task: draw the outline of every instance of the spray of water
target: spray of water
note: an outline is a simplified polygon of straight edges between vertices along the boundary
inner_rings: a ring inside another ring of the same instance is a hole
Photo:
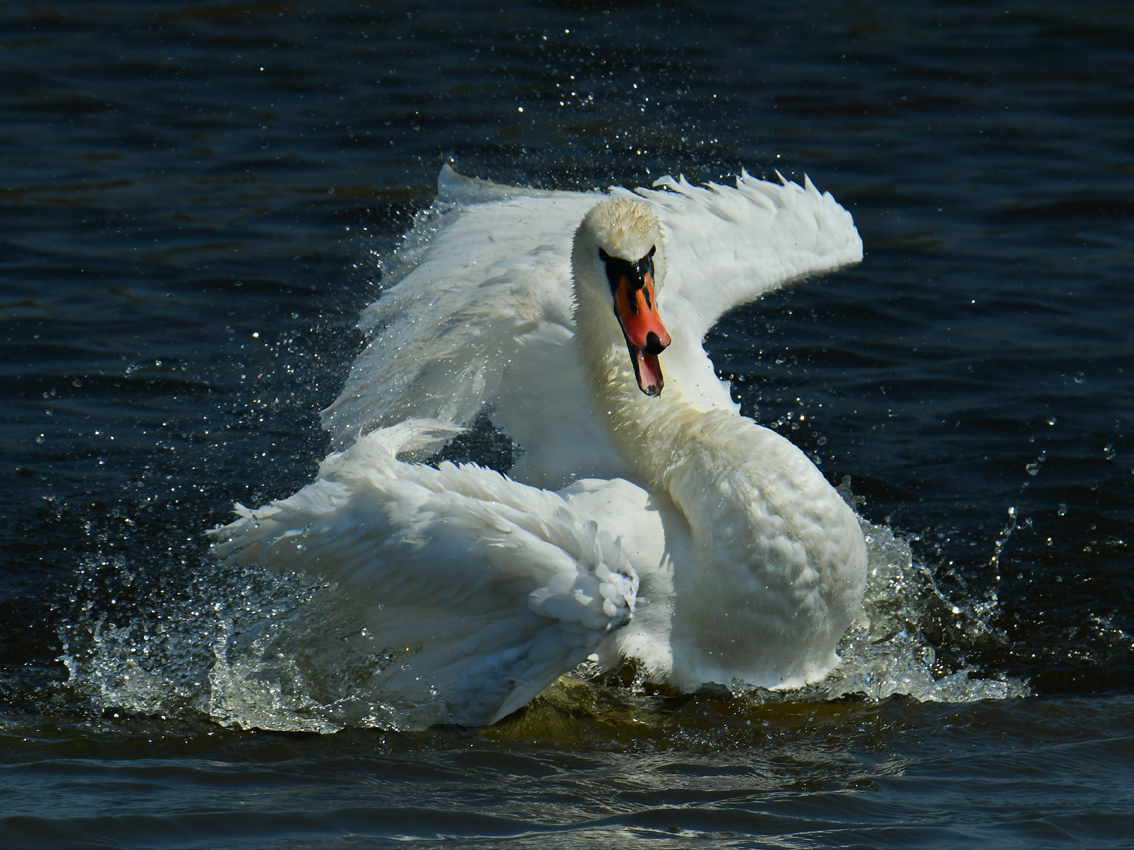
[[[205,560],[189,585],[155,600],[108,614],[107,593],[122,592],[138,583],[138,574],[122,561],[90,563],[81,576],[72,617],[59,629],[70,690],[97,710],[172,717],[205,717],[229,727],[327,733],[353,726],[404,729],[424,726],[436,706],[411,706],[389,701],[373,683],[389,662],[369,639],[356,608],[337,589],[298,575],[283,576],[256,569],[238,570]],[[755,701],[827,701],[852,695],[877,701],[901,694],[922,701],[962,702],[1028,695],[1027,683],[967,667],[958,648],[994,635],[995,590],[961,599],[947,597],[935,583],[932,571],[916,558],[910,544],[887,527],[863,522],[868,548],[868,582],[863,611],[840,645],[841,665],[821,684],[794,692],[773,695],[734,686],[734,696]],[[989,566],[995,574],[1003,545],[1016,525],[1012,516],[995,542]]]

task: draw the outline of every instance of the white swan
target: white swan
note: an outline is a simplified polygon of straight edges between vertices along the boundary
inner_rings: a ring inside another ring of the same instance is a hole
[[[519,707],[595,650],[606,665],[632,657],[651,679],[691,692],[708,683],[790,687],[818,680],[838,661],[834,647],[859,610],[865,579],[865,545],[856,517],[810,461],[787,440],[741,416],[701,348],[701,339],[722,312],[785,282],[861,260],[861,243],[846,211],[809,184],[776,186],[742,175],[735,189],[699,189],[665,178],[665,192],[551,193],[500,187],[461,178],[445,169],[438,205],[421,219],[405,245],[410,267],[364,315],[364,324],[382,329],[356,363],[342,395],[324,416],[343,451],[328,458],[309,487],[214,532],[218,554],[279,569],[301,569],[335,580],[366,604],[368,629],[384,661],[372,684],[374,697],[398,709],[401,726],[491,723]],[[397,458],[437,446],[488,404],[493,420],[525,448],[510,478],[472,465],[431,468]]]

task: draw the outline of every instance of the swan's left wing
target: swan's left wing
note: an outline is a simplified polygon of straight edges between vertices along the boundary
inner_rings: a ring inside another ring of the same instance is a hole
[[[703,187],[691,185],[683,178],[662,177],[653,189],[611,190],[611,194],[648,200],[661,222],[666,238],[667,274],[663,290],[657,293],[661,315],[679,317],[684,332],[699,343],[725,312],[798,280],[830,272],[863,260],[863,246],[850,214],[828,193],[820,193],[806,176],[803,186],[784,180],[781,185],[760,180],[742,171],[734,188],[711,183]]]
[[[381,667],[369,684],[371,699],[391,711],[390,723],[401,728],[421,728],[438,723],[489,725],[525,704],[556,679],[582,662],[609,634],[630,622],[639,581],[617,542],[590,517],[555,493],[534,489],[480,467],[443,464],[438,468],[400,462],[394,454],[411,439],[418,445],[427,443],[434,423],[411,421],[361,437],[349,450],[323,461],[317,480],[289,498],[254,511],[241,508],[239,520],[213,532],[218,555],[279,570],[305,571],[337,583],[358,603]]]
[[[581,394],[581,374],[567,342],[572,334],[570,267],[571,240],[578,224],[601,194],[547,191],[506,187],[460,176],[446,165],[439,176],[437,201],[419,216],[395,256],[380,297],[364,311],[358,324],[370,338],[366,349],[357,356],[340,397],[323,413],[323,423],[340,449],[372,429],[394,425],[409,417],[433,418],[466,426],[509,385],[527,385],[527,375],[510,381],[507,375],[526,366],[529,347],[558,350],[555,393]]]

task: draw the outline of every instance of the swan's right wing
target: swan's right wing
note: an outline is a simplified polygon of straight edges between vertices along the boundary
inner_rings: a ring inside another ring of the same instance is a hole
[[[241,518],[213,533],[219,555],[280,570],[306,571],[337,583],[359,602],[377,656],[388,660],[372,681],[372,698],[399,711],[395,723],[404,728],[421,728],[441,722],[485,726],[516,710],[586,658],[610,633],[630,622],[639,581],[616,540],[557,494],[531,488],[479,467],[444,464],[439,468],[402,463],[394,456],[407,434],[428,424],[409,422],[365,436],[347,451],[324,460],[317,480],[291,497],[255,511],[240,509]]]
[[[829,193],[820,193],[806,176],[803,186],[781,179],[781,184],[760,180],[742,171],[734,187],[718,185],[694,186],[682,178],[663,177],[655,183],[656,189],[611,190],[612,194],[648,200],[662,224],[666,235],[667,275],[663,289],[658,293],[659,309],[666,316],[680,316],[683,328],[699,343],[720,317],[730,310],[791,283],[861,262],[864,248],[851,216]]]

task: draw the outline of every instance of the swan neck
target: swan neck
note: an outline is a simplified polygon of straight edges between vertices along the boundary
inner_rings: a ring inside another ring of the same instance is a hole
[[[673,468],[678,448],[688,443],[687,431],[691,419],[699,415],[683,398],[679,387],[670,381],[658,396],[648,396],[639,389],[621,331],[607,304],[591,304],[577,292],[575,317],[577,349],[597,409],[615,448],[643,480],[666,486],[666,471]],[[665,352],[659,357],[664,377],[665,369]]]

